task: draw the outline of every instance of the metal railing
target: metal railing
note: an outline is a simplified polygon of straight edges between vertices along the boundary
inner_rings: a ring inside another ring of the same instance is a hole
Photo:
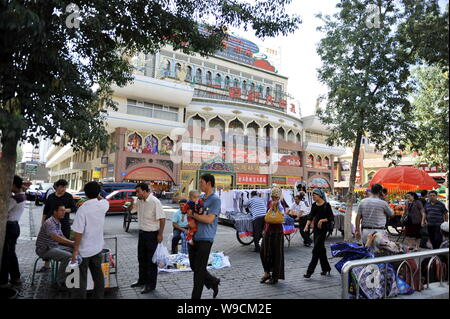
[[[438,255],[447,255],[447,266],[449,263],[449,248],[443,248],[441,249],[437,249],[398,255],[365,259],[350,261],[345,263],[341,271],[341,299],[349,299],[349,281],[351,270],[358,266],[364,266],[376,264],[384,264],[385,279],[384,280],[384,298],[387,298],[387,279],[388,263],[402,261],[397,270],[397,277],[404,264],[407,265],[410,275],[410,281],[411,285],[416,291],[420,291],[420,287],[414,287],[414,277],[417,273],[413,273],[410,266],[406,260],[418,258],[418,266],[417,270],[419,273],[419,286],[422,279],[422,267],[421,262],[423,258],[431,257],[427,267],[427,275],[426,288],[429,289],[429,284],[430,266],[432,266],[434,262],[439,262],[441,267],[440,276],[440,286],[443,286],[443,277],[444,269],[442,266],[442,262]],[[355,283],[355,289],[356,299],[359,299],[359,281],[364,271],[361,271],[357,281]],[[446,268],[447,276],[447,286],[448,284],[448,270]]]

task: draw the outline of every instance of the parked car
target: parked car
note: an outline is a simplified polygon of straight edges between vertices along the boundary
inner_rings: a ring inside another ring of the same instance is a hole
[[[105,183],[103,184],[103,188],[107,194],[111,194],[112,192],[117,190],[132,189],[134,190],[137,184],[136,183],[120,182],[111,182],[109,183]]]
[[[35,201],[37,192],[38,192],[40,185],[32,184],[32,186],[31,184],[27,190],[26,190],[25,194],[28,201]]]
[[[119,189],[121,190],[116,190],[114,191],[106,197],[110,205],[109,212],[121,212],[125,211],[125,210],[124,206],[126,202],[132,202],[136,196],[136,190],[134,189]]]
[[[45,196],[48,190],[49,189],[53,187],[53,183],[44,183],[39,185],[40,186],[39,189],[36,194],[35,202],[36,206],[40,206],[45,200]]]

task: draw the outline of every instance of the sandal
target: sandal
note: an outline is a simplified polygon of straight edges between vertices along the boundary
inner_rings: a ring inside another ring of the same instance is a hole
[[[272,278],[271,277],[270,275],[268,276],[263,276],[260,281],[260,283],[264,283],[268,280]]]
[[[43,266],[37,271],[35,272],[40,273],[46,272],[51,269],[50,268],[50,267]]]

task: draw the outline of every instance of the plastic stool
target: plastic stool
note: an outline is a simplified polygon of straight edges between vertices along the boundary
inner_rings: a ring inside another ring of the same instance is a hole
[[[51,270],[51,282],[52,284],[56,283],[59,265],[59,262],[54,260],[50,260]],[[38,261],[43,258],[39,257],[37,257],[34,263],[33,270],[32,278],[31,282],[31,286],[34,286],[34,282],[37,265]]]

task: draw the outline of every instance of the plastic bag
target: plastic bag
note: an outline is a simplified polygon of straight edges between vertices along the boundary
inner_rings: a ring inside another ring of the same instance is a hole
[[[158,268],[165,268],[168,262],[168,258],[169,254],[167,248],[161,243],[159,243],[155,252],[152,258],[152,262],[157,264]]]

